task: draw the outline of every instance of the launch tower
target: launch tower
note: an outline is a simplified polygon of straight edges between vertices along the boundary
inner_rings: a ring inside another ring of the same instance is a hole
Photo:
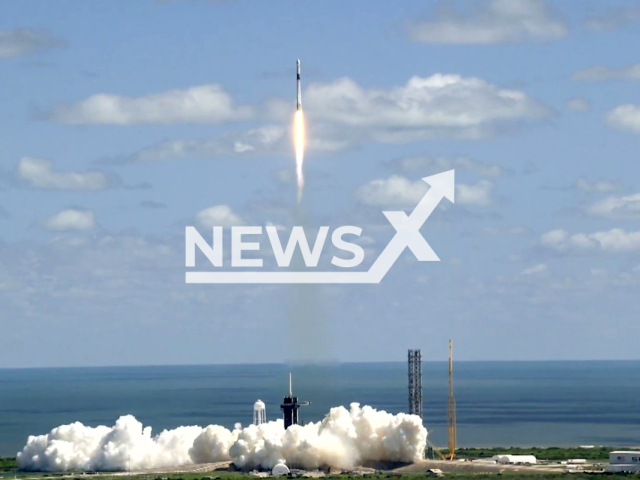
[[[421,350],[408,350],[408,392],[409,414],[414,414],[423,417],[422,384],[422,371]]]
[[[303,401],[298,402],[298,398],[292,395],[292,383],[291,372],[289,375],[289,392],[288,396],[284,397],[283,402],[281,405],[281,409],[283,410],[284,420],[284,425],[286,430],[289,426],[298,424],[298,410],[301,406],[305,406],[309,405],[309,402]]]

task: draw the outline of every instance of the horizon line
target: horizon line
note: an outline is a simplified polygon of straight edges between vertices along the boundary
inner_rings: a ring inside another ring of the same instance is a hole
[[[211,363],[141,364],[103,365],[64,365],[42,366],[22,366],[6,367],[0,366],[0,371],[5,370],[35,370],[58,369],[84,369],[117,368],[146,368],[169,367],[197,367],[220,366],[232,367],[247,366],[275,366],[298,367],[321,367],[341,365],[376,364],[407,363],[403,360],[361,361],[339,361],[312,362],[294,362],[290,361],[257,363],[259,362],[237,363]],[[640,359],[525,359],[507,360],[489,359],[487,360],[455,360],[454,363],[590,363],[597,362],[601,363],[628,362],[640,362]],[[443,360],[423,360],[422,363],[448,363],[448,359]]]

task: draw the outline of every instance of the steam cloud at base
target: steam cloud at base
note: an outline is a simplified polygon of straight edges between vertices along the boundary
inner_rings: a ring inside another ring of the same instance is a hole
[[[418,416],[400,413],[395,415],[353,402],[348,409],[335,406],[321,422],[293,426],[285,430],[282,420],[230,430],[217,425],[211,425],[205,428],[194,426],[180,427],[152,436],[151,427],[145,427],[131,415],[121,416],[112,427],[88,427],[78,422],[53,429],[49,434],[29,437],[28,442],[18,456],[19,467],[23,470],[38,471],[99,470],[104,471],[133,470],[232,460],[240,469],[270,468],[284,461],[291,467],[310,469],[326,466],[341,468],[351,468],[368,461],[392,461],[413,462],[421,459],[426,446],[427,432]]]

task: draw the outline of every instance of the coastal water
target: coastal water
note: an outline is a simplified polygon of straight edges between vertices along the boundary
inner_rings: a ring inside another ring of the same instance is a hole
[[[46,433],[58,425],[79,421],[87,425],[112,425],[121,414],[132,414],[156,432],[182,425],[207,425],[213,423],[231,427],[237,422],[251,423],[253,402],[260,397],[267,404],[267,419],[280,417],[279,405],[288,388],[287,373],[292,370],[294,394],[312,404],[301,411],[302,421],[320,421],[331,407],[357,402],[395,413],[407,410],[407,368],[405,363],[368,363],[319,366],[241,365],[175,366],[0,370],[0,456],[12,456],[21,449],[29,435]],[[458,441],[461,446],[533,446],[603,445],[622,446],[640,445],[640,361],[604,362],[459,362],[455,364],[454,387],[457,404]],[[446,445],[447,367],[446,362],[425,362],[423,366],[424,420],[433,443]]]

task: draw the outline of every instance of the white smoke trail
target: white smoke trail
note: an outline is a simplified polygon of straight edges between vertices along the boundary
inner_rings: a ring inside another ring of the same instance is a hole
[[[158,436],[151,436],[151,427],[145,427],[132,416],[121,416],[112,427],[88,427],[78,422],[53,429],[49,434],[29,437],[26,445],[18,455],[19,469],[31,471],[99,470],[104,471],[135,470],[231,460],[241,469],[270,468],[284,461],[291,467],[311,469],[326,466],[350,468],[368,461],[393,461],[412,462],[421,459],[426,446],[427,432],[418,416],[399,413],[395,415],[353,402],[348,410],[343,407],[333,407],[323,421],[285,429],[282,420],[230,430],[214,424],[205,428],[193,426],[162,431]]]

